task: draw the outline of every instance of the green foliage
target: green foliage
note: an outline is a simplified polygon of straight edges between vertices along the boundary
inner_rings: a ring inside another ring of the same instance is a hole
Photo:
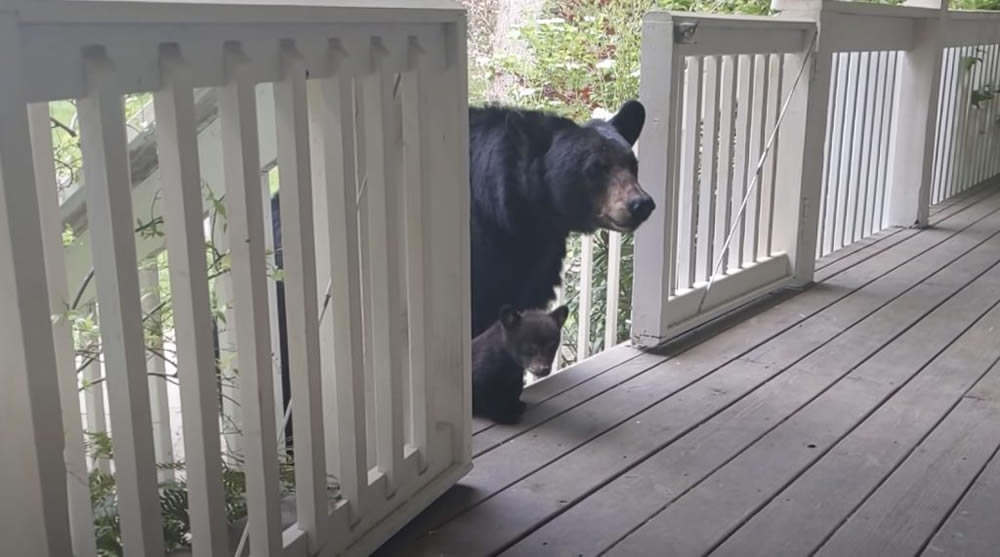
[[[967,10],[1000,10],[1000,0],[950,0],[950,6],[952,9]]]
[[[113,450],[111,437],[104,433],[89,433],[86,438],[87,453],[96,465],[89,475],[89,484],[98,552],[101,557],[119,557],[123,555],[120,518],[117,507],[117,487],[115,475],[101,470],[95,463],[99,460],[113,462]],[[159,487],[159,498],[165,544],[167,552],[190,548],[191,525],[188,501],[188,489],[184,476],[185,465],[182,461],[157,464],[158,470],[172,470],[176,479],[160,482]],[[246,487],[246,473],[237,466],[232,465],[229,461],[242,462],[237,455],[229,455],[222,463],[222,482],[227,524],[231,526],[247,516]],[[295,489],[293,458],[281,454],[279,458],[279,485],[282,497],[293,494]],[[328,478],[328,487],[335,499],[339,498],[338,484],[334,478]]]

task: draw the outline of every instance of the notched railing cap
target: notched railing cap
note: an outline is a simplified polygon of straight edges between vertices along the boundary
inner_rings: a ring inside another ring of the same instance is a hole
[[[684,44],[694,44],[694,36],[698,26],[698,23],[694,22],[679,22],[675,24],[675,43]]]

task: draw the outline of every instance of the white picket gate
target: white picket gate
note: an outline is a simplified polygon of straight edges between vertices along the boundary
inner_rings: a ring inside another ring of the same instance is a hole
[[[155,390],[151,409],[144,319],[158,304],[139,295],[154,280],[137,262],[165,250],[183,433],[183,451],[193,555],[234,554],[222,485],[219,388],[213,344],[211,287],[206,268],[203,181],[214,180],[225,193],[235,359],[250,550],[252,555],[366,555],[470,469],[467,113],[465,15],[451,1],[326,2],[323,6],[234,5],[102,2],[39,2],[0,6],[0,254],[0,310],[9,320],[0,335],[2,396],[0,532],[9,555],[96,555],[73,334],[63,315],[88,267],[100,312],[100,358],[110,420],[117,507],[125,556],[165,554],[158,484],[170,443],[162,438],[163,395]],[[283,524],[277,435],[281,414],[275,403],[271,313],[266,265],[266,198],[261,191],[261,173],[273,165],[261,145],[273,145],[280,182],[294,436],[294,522]],[[47,102],[75,98],[79,112],[85,204],[58,206]],[[122,95],[153,93],[158,188],[133,191]],[[165,239],[135,237],[135,221],[151,198],[163,223]],[[63,249],[64,217],[83,207],[86,225],[73,249]],[[197,113],[205,89],[217,99],[217,122],[207,139]],[[88,397],[88,422],[103,419],[103,395]],[[258,100],[270,97],[274,103],[263,113]],[[327,293],[330,301],[325,317],[319,320]]]

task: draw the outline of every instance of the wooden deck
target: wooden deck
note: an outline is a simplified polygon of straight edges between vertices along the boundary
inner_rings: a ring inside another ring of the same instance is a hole
[[[619,347],[531,387],[524,396],[531,406],[521,426],[503,427],[476,422],[474,471],[377,552],[377,556],[590,555],[773,557],[782,556],[995,556],[1000,554],[1000,305],[1000,187],[982,188],[935,209],[934,226],[925,230],[892,230],[838,252],[820,262],[816,286],[798,294],[776,295],[653,354]]]

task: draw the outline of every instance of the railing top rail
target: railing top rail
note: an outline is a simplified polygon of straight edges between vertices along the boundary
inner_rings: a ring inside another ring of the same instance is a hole
[[[721,29],[769,30],[780,29],[793,30],[811,30],[815,28],[815,21],[805,18],[788,18],[778,19],[772,16],[721,14],[707,14],[671,11],[650,11],[644,17],[644,21],[652,22],[696,23],[701,27],[709,27]]]
[[[995,24],[1000,23],[1000,12],[996,11],[974,10],[955,10],[949,12],[950,18],[954,21],[971,21],[979,23],[989,22]]]
[[[441,23],[458,21],[466,11],[453,0],[324,0],[296,0],[287,4],[270,0],[241,0],[237,2],[187,0],[183,2],[89,0],[73,2],[39,2],[27,3],[18,9],[19,19],[25,23],[106,24],[135,24],[164,23],[204,24],[359,23]]]
[[[916,19],[933,19],[940,15],[941,10],[936,8],[897,5],[841,0],[824,0],[823,5],[824,12],[867,17],[886,17]],[[775,8],[780,11],[782,6],[790,6],[788,0],[777,0]]]
[[[374,71],[374,52],[379,51],[381,72],[406,72],[414,62],[411,40],[418,41],[422,66],[440,68],[451,62],[440,26],[459,22],[464,16],[463,9],[377,7],[373,8],[255,5],[249,10],[245,5],[124,2],[66,2],[59,10],[46,4],[19,12],[25,62],[26,92],[31,103],[83,96],[86,85],[80,70],[84,52],[98,45],[115,68],[113,85],[120,94],[157,90],[160,81],[159,60],[163,45],[176,45],[191,67],[194,87],[220,86],[226,80],[225,43],[239,43],[250,64],[251,79],[259,83],[279,80],[278,43],[290,39],[304,58],[310,77],[320,78],[332,75],[365,75]]]
[[[810,36],[815,32],[816,24],[811,20],[782,19],[760,16],[707,15],[676,12],[650,12],[644,20],[647,25],[672,24],[674,28],[674,54],[680,56],[708,56],[800,52],[805,49]]]

